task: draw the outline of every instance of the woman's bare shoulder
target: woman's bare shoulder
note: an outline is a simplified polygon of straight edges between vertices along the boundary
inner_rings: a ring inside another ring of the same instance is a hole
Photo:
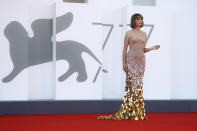
[[[126,33],[126,35],[130,36],[132,32],[132,30],[128,30]]]

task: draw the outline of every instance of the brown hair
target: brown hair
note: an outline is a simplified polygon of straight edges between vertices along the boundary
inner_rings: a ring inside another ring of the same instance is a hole
[[[141,14],[137,13],[135,14],[133,14],[131,18],[130,27],[134,29],[136,27],[136,23],[135,20],[139,18],[141,18],[142,20],[142,25],[139,27],[143,27],[144,23],[143,21],[143,16]]]

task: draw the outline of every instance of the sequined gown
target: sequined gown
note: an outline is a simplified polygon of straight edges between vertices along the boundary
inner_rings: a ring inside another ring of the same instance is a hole
[[[131,30],[129,42],[129,50],[127,54],[126,55],[126,63],[129,71],[126,74],[126,84],[125,88],[124,95],[119,111],[114,114],[115,115],[102,116],[98,116],[97,119],[112,120],[147,120],[147,118],[145,112],[145,107],[143,95],[143,79],[145,68],[145,60],[144,49],[146,42],[145,35],[137,35],[135,31]]]

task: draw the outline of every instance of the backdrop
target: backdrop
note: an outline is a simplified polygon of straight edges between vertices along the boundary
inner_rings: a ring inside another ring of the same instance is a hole
[[[41,2],[31,0],[27,1],[23,0],[8,0],[0,3],[0,14],[1,18],[0,31],[0,58],[1,62],[0,67],[0,101],[31,100],[92,100],[121,99],[123,95],[125,84],[125,74],[122,69],[122,55],[124,36],[126,31],[131,29],[129,26],[131,16],[135,13],[141,13],[144,17],[145,26],[141,29],[146,32],[148,36],[147,48],[158,43],[161,47],[159,50],[146,53],[146,69],[144,77],[144,99],[157,100],[165,99],[169,100],[176,99],[197,99],[196,79],[197,71],[196,67],[197,47],[196,43],[197,25],[197,16],[195,15],[197,2],[195,0],[191,0],[190,3],[185,0],[161,1],[156,1],[156,6],[138,6],[134,5],[128,0],[119,0],[115,1],[111,0],[106,1],[102,0],[96,1],[90,0],[85,4],[63,3],[62,0],[44,0]]]

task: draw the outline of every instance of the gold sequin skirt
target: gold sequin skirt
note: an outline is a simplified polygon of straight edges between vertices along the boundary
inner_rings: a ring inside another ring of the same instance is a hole
[[[145,57],[127,57],[127,66],[129,71],[126,74],[126,83],[123,100],[120,107],[119,111],[114,114],[115,115],[102,116],[98,116],[97,119],[110,120],[147,120],[147,118],[145,112],[145,107],[143,95],[143,79],[145,68]]]

